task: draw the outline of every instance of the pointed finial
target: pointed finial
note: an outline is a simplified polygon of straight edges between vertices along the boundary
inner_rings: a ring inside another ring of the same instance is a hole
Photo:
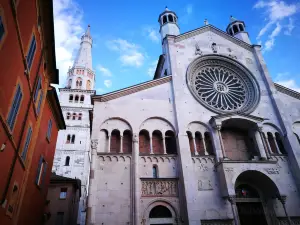
[[[237,20],[238,19],[234,18],[231,14],[230,18],[230,22],[233,22]]]
[[[209,24],[207,19],[204,20],[204,25],[208,25]]]
[[[170,11],[166,5],[165,10],[166,11]]]
[[[90,36],[90,24],[89,24],[85,33],[85,35]]]

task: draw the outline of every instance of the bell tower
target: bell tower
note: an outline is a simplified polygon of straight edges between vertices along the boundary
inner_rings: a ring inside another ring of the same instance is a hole
[[[171,11],[166,7],[163,13],[162,12],[159,16],[158,22],[160,23],[160,31],[162,42],[166,35],[174,35],[176,36],[180,34],[179,25],[178,27],[177,21],[178,23],[178,18],[175,12]]]
[[[232,16],[230,18],[230,24],[228,25],[226,30],[228,34],[229,34],[234,37],[239,39],[251,45],[251,40],[250,42],[248,31],[247,33],[245,27],[246,27],[244,22],[239,20],[238,20]]]
[[[95,81],[95,74],[92,68],[92,52],[91,54],[92,46],[92,38],[90,32],[90,26],[89,24],[86,31],[83,35],[82,34],[80,47],[74,62],[73,67],[69,68],[66,88],[74,89],[89,90],[93,90]]]

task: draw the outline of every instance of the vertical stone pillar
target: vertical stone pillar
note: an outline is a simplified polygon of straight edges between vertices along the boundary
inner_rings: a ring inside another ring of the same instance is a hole
[[[281,153],[277,143],[276,138],[272,132],[272,137],[275,144],[276,149],[276,153],[278,154],[282,154]]]
[[[288,224],[290,225],[294,225],[293,224],[287,212],[285,204],[286,204],[286,198],[288,197],[284,196],[278,196],[278,200],[281,202],[284,209],[285,214],[288,220]]]
[[[152,138],[152,134],[149,134],[150,140],[150,154],[153,154],[153,147]]]
[[[163,145],[163,150],[164,154],[167,154],[166,149],[165,137],[164,133],[162,137]]]
[[[260,134],[259,130],[255,130],[254,133],[255,131],[255,137],[259,152],[260,152],[260,155],[261,159],[266,159],[266,151],[263,144],[262,136]]]
[[[235,223],[235,225],[240,225],[240,223],[237,210],[236,203],[236,197],[234,196],[228,196],[227,199],[231,204],[232,211]]]
[[[123,135],[121,135],[120,138],[120,153],[123,153]]]
[[[206,155],[209,155],[207,151],[205,140],[205,135],[204,137],[201,133],[203,146],[204,150],[204,154]]]
[[[271,147],[270,146],[269,141],[266,134],[265,136],[261,131],[261,134],[265,140],[266,145],[268,154],[270,156],[268,157],[269,159],[272,153]]]
[[[218,125],[216,126],[217,130],[219,139],[222,152],[223,156],[223,159],[226,159],[227,158],[223,142],[221,131],[221,125]]]
[[[111,141],[111,136],[109,133],[108,138],[108,147],[107,152],[110,153]]]
[[[192,136],[192,137],[194,149],[194,154],[197,155],[198,155],[197,147],[195,137],[193,133]]]
[[[133,225],[139,225],[139,207],[140,193],[140,189],[139,169],[139,149],[138,136],[139,135],[135,134],[133,136],[133,147],[132,162],[133,168],[132,166],[133,171],[132,175],[133,177],[132,182],[133,180],[133,192],[132,196],[133,200]]]

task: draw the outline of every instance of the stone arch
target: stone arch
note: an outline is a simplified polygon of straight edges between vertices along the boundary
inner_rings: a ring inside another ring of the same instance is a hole
[[[144,129],[139,132],[139,152],[142,153],[149,154],[150,152],[150,135],[148,131]]]
[[[240,184],[247,184],[253,187],[261,194],[265,197],[268,198],[273,198],[277,196],[285,195],[285,194],[281,187],[276,185],[276,181],[270,176],[269,177],[267,173],[261,171],[255,170],[247,170],[234,175],[232,179],[232,184],[233,186],[229,188],[229,195],[235,195],[235,188]]]
[[[113,153],[120,153],[121,137],[121,133],[118,129],[114,129],[111,133],[110,142],[110,151],[108,152]]]
[[[115,129],[118,129],[122,134],[125,130],[129,130],[133,133],[132,127],[129,122],[122,118],[117,117],[113,117],[106,120],[100,125],[100,129],[98,130],[105,129],[107,130],[109,134]]]
[[[106,129],[102,129],[100,130],[99,139],[99,143],[97,147],[97,151],[102,152],[107,152],[108,150],[108,143],[109,145],[108,141],[109,143],[108,131]]]
[[[270,123],[264,123],[263,126],[263,134],[265,138],[265,142],[267,146],[270,153],[271,154],[287,154],[286,150],[284,146],[284,141],[283,143],[284,138],[283,133],[279,127],[274,124]]]
[[[178,210],[173,206],[171,202],[163,198],[159,198],[157,199],[152,201],[148,204],[143,213],[143,219],[147,222],[144,224],[148,225],[151,223],[150,216],[151,210],[158,206],[161,206],[167,208],[171,214],[170,222],[167,223],[170,224],[177,224],[176,220],[179,218]]]
[[[123,153],[131,153],[132,151],[132,134],[130,130],[125,130],[123,133]]]
[[[168,120],[164,118],[158,117],[150,117],[142,122],[139,128],[139,130],[145,129],[146,130],[150,133],[151,133],[155,130],[159,130],[160,131],[164,134],[166,131],[170,130],[174,132],[175,132],[174,126]]]
[[[154,130],[152,134],[152,139],[153,153],[156,154],[162,154],[164,153],[163,144],[163,135],[161,131],[159,130]]]

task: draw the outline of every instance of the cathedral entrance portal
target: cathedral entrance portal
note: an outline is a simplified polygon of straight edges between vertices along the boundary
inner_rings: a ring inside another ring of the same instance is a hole
[[[155,202],[150,205],[145,211],[143,222],[144,225],[173,225],[178,224],[178,220],[174,208],[167,203],[163,201],[159,202]]]
[[[272,202],[274,198],[280,194],[276,186],[271,179],[262,173],[257,171],[246,171],[241,174],[237,178],[235,187],[236,199],[236,209],[238,216],[239,221],[239,225],[267,225],[274,224],[277,218],[271,215],[275,215],[273,206]]]

